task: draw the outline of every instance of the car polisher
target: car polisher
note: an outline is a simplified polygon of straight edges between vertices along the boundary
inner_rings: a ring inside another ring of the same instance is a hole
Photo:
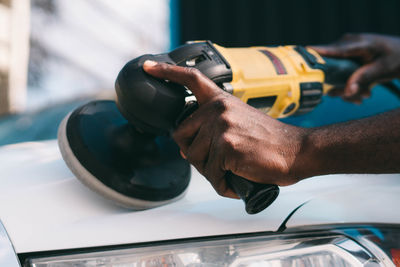
[[[183,86],[167,81],[157,79],[144,72],[142,68],[144,61],[150,60],[187,67],[195,67],[217,84],[221,89],[233,94],[248,104],[263,111],[274,118],[284,117],[309,111],[319,103],[322,96],[335,86],[344,85],[347,79],[359,66],[351,60],[323,58],[311,49],[300,46],[233,48],[225,48],[207,41],[189,43],[168,53],[155,55],[143,55],[127,63],[119,73],[115,85],[118,101],[94,101],[80,107],[68,115],[61,123],[58,135],[59,145],[63,158],[76,177],[93,190],[120,205],[137,210],[155,207],[175,201],[183,196],[190,180],[190,164],[180,156],[179,149],[170,136],[170,132],[187,116],[196,111],[197,103],[189,90]],[[270,205],[279,194],[279,188],[275,185],[262,184],[253,182],[238,176],[228,171],[225,176],[228,184],[245,203],[246,211],[250,214],[258,213]]]

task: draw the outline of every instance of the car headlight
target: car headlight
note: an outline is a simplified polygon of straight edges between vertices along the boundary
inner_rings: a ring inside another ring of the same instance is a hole
[[[395,266],[389,256],[371,240],[370,232],[362,233],[358,236],[352,236],[341,230],[317,231],[283,234],[270,234],[247,236],[234,236],[204,239],[184,240],[167,242],[130,248],[110,249],[110,250],[37,258],[29,258],[26,262],[28,266],[37,267],[66,267],[70,266],[79,267],[84,266],[131,267],[170,266],[191,266],[195,267],[206,266],[269,266],[273,267],[302,266]]]

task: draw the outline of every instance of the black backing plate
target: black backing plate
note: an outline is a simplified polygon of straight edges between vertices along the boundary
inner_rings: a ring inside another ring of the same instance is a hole
[[[176,197],[184,192],[190,181],[190,164],[180,156],[179,148],[169,136],[153,136],[137,132],[120,113],[114,101],[103,100],[88,103],[75,110],[69,117],[66,127],[67,140],[74,155],[85,169],[106,186],[128,197],[149,201],[165,201]]]

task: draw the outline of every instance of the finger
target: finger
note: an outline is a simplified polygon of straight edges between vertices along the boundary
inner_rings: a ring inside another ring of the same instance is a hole
[[[358,105],[362,104],[363,100],[371,96],[370,88],[369,87],[365,89],[362,89],[365,91],[358,91],[356,94],[349,97],[342,96],[345,101],[350,102],[354,104],[358,104]]]
[[[209,133],[208,127],[204,127],[199,130],[194,139],[192,143],[188,145],[187,152],[185,153],[181,151],[181,155],[184,153],[188,160],[202,175],[206,177],[218,194],[226,197],[238,199],[239,198],[236,193],[234,193],[232,189],[228,187],[226,183],[225,178],[226,171],[221,168],[222,156],[219,149],[211,148],[211,144],[212,140],[210,139],[211,135]]]
[[[218,86],[204,75],[197,69],[184,67],[163,63],[158,63],[154,61],[146,60],[143,65],[143,69],[149,74],[157,78],[171,81],[185,86],[189,88],[195,96],[200,105],[206,102],[215,96],[221,93],[222,91]]]
[[[210,117],[209,115],[210,111],[203,106],[198,109],[182,122],[178,126],[174,131],[172,135],[173,138],[180,148],[183,154],[187,157],[187,152],[189,147],[193,141],[200,129],[202,125],[208,122]]]
[[[349,97],[344,97],[343,95],[343,100],[347,102],[348,102],[358,105],[362,104],[362,98],[360,94],[356,94],[356,95]]]
[[[311,46],[309,47],[313,49],[317,52],[322,56],[330,57],[345,58],[359,57],[364,56],[364,49],[365,45],[362,43],[333,43],[335,44],[327,45]]]
[[[215,115],[214,110],[215,110],[214,106],[211,102],[201,106],[187,118],[180,123],[173,133],[173,138],[184,153],[186,153],[189,146],[193,141],[195,136],[200,129],[201,126],[204,125],[210,121],[210,118],[213,118]],[[211,129],[214,127],[208,127]]]
[[[356,70],[349,79],[345,87],[344,96],[348,98],[354,96],[354,95],[363,93],[370,90],[370,87],[373,83],[378,81],[385,75],[384,70],[385,68],[381,66],[380,62],[376,60],[376,62],[365,65]]]
[[[337,87],[339,88],[334,88],[327,92],[330,97],[341,97],[344,101],[354,103],[358,103],[360,99],[361,99],[359,94],[358,93],[354,95],[348,96],[345,95],[345,88],[343,87]]]
[[[208,159],[209,155],[211,140],[211,136],[207,127],[205,126],[204,126],[200,128],[193,141],[189,146],[186,153],[185,154],[189,162],[196,167],[196,168],[200,173],[204,173],[204,167]]]
[[[342,96],[344,92],[344,87],[335,87],[328,91],[328,95],[334,97],[338,96]]]
[[[316,46],[311,46],[309,47],[319,53],[321,56],[334,57],[343,57],[343,53],[341,50],[337,49],[337,47],[333,45],[320,45]]]
[[[209,157],[204,168],[204,174],[212,185],[219,195],[235,199],[239,199],[238,195],[229,187],[226,181],[226,171],[223,167],[224,158],[224,154],[220,149],[213,147],[210,151]],[[211,145],[213,146],[216,144],[214,143]]]
[[[323,56],[332,57],[346,58],[353,57],[359,57],[363,56],[369,43],[362,36],[358,34],[345,34],[337,41],[330,44],[309,46]]]

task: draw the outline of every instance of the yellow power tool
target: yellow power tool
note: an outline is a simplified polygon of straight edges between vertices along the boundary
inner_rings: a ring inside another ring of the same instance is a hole
[[[242,48],[224,48],[218,45],[214,45],[216,51],[220,53],[230,65],[232,72],[232,80],[223,84],[224,88],[228,91],[250,105],[263,110],[269,115],[275,118],[280,118],[309,111],[319,103],[322,95],[327,93],[334,86],[338,86],[343,85],[349,76],[359,66],[350,60],[326,59],[322,58],[318,53],[311,49],[299,46],[258,47]]]
[[[321,100],[321,96],[335,86],[343,86],[348,78],[359,66],[355,61],[341,59],[323,58],[314,50],[300,46],[255,47],[241,48],[227,48],[208,42],[196,42],[189,43],[181,49],[190,50],[200,47],[201,52],[192,54],[184,61],[179,64],[202,69],[202,63],[210,58],[219,64],[212,69],[222,70],[221,62],[227,67],[221,77],[212,77],[224,89],[248,104],[262,110],[272,117],[277,118],[287,117],[293,114],[301,114],[312,110]]]
[[[321,102],[322,95],[327,93],[331,88],[344,85],[349,77],[360,66],[353,61],[346,59],[323,58],[314,50],[301,46],[291,46],[234,48],[227,48],[214,44],[209,41],[194,41],[180,47],[168,53],[153,55],[143,55],[127,63],[120,73],[116,81],[117,103],[123,115],[130,121],[135,122],[135,125],[155,134],[160,134],[172,128],[176,122],[176,117],[180,118],[187,102],[188,91],[176,89],[174,84],[158,80],[143,72],[142,65],[145,60],[152,60],[187,67],[197,68],[221,88],[239,98],[246,103],[263,111],[273,118],[281,118],[310,111]]]

